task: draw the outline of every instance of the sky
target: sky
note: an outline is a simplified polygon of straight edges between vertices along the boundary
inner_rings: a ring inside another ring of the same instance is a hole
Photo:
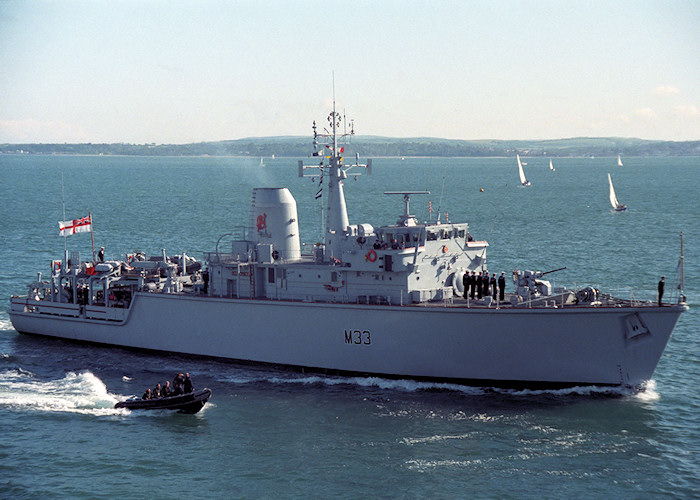
[[[554,139],[576,137],[631,137],[654,140],[700,140],[700,0],[567,1],[377,0],[341,1],[97,0],[0,0],[0,143],[143,143],[176,144],[257,137],[310,135],[312,120],[325,123],[335,93],[337,108],[354,121],[356,134],[392,137],[435,137],[453,139]]]

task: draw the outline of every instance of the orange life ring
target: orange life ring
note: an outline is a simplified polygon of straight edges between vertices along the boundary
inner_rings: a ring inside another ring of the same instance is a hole
[[[371,262],[375,262],[377,258],[377,254],[376,253],[373,249],[369,251],[366,256],[367,260]]]
[[[442,250],[443,253],[447,253],[448,249],[446,245],[443,245]]]

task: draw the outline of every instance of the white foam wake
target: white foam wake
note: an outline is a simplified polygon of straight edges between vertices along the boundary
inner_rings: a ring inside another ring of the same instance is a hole
[[[544,395],[567,396],[593,396],[597,395],[626,396],[633,396],[640,397],[646,400],[653,399],[658,396],[654,390],[654,381],[647,382],[646,391],[640,392],[629,388],[586,386],[562,389],[526,390],[490,388],[477,387],[450,383],[427,382],[399,379],[386,379],[379,377],[335,377],[319,375],[301,376],[290,375],[289,377],[260,375],[254,376],[238,375],[233,377],[228,377],[225,381],[233,383],[244,384],[264,382],[275,384],[320,385],[332,386],[345,385],[352,385],[360,387],[375,388],[408,392],[431,391],[453,391],[468,395],[482,395],[488,393],[492,393],[515,396],[531,396]]]
[[[5,313],[0,313],[0,331],[14,331],[14,327],[13,327],[8,315]]]
[[[0,406],[16,409],[22,409],[51,412],[67,412],[100,415],[119,414],[121,410],[115,410],[114,405],[118,399],[113,395],[109,394],[103,382],[93,374],[89,372],[75,373],[71,372],[66,374],[63,379],[45,381],[37,380],[33,374],[20,369],[0,371]]]

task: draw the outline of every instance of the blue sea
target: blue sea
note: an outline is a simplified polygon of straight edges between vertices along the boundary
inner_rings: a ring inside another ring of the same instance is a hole
[[[544,271],[568,267],[551,275],[556,285],[592,285],[625,297],[653,300],[660,275],[666,276],[666,299],[677,296],[681,231],[684,240],[686,293],[691,310],[683,315],[645,393],[587,388],[553,391],[510,391],[408,381],[324,376],[175,355],[137,352],[20,335],[11,326],[8,314],[10,294],[23,294],[38,271],[48,274],[50,259],[61,259],[65,240],[58,235],[58,220],[71,219],[93,214],[95,246],[105,246],[108,259],[139,249],[151,254],[184,252],[199,259],[226,233],[237,233],[247,222],[252,187],[289,187],[297,201],[303,243],[321,241],[321,204],[314,199],[319,183],[297,177],[297,158],[267,158],[262,168],[258,158],[175,158],[0,155],[0,218],[5,226],[0,255],[0,498],[582,498],[700,498],[700,294],[700,158],[623,158],[624,167],[617,167],[615,158],[554,158],[555,172],[548,170],[548,158],[525,158],[530,187],[520,187],[513,158],[376,158],[372,175],[345,181],[350,223],[390,224],[404,211],[401,197],[384,195],[383,191],[430,190],[430,195],[413,195],[410,209],[417,217],[469,222],[472,236],[489,241],[488,267],[493,272],[527,269]],[[196,415],[115,410],[114,403],[183,372],[189,371],[196,387],[212,388],[212,400]],[[68,237],[67,248],[89,258],[92,252],[89,233]],[[630,208],[624,213],[612,212],[608,199],[607,173],[611,173],[619,200]]]

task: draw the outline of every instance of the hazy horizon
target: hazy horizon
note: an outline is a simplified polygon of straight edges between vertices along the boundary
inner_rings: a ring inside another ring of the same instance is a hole
[[[469,142],[516,142],[533,143],[563,141],[590,140],[611,140],[653,142],[698,142],[700,139],[691,139],[682,141],[638,138],[639,137],[602,137],[566,137],[550,139],[527,138],[523,139],[494,139],[490,138],[480,139],[453,139],[438,137],[413,136],[409,137],[395,137],[375,135],[359,134],[353,136],[355,140],[361,140],[368,137],[375,139],[397,140],[401,141],[406,140],[464,141]],[[137,146],[145,146],[153,144],[160,146],[170,145],[175,146],[182,146],[192,144],[226,142],[230,142],[250,140],[255,141],[264,140],[295,139],[304,140],[309,138],[312,134],[300,135],[262,136],[252,136],[228,139],[221,139],[214,141],[193,141],[177,143],[164,143],[139,141],[133,142],[118,141],[106,142],[102,141],[60,142],[0,142],[0,144],[12,145],[21,144],[35,144],[46,145],[55,144],[59,145],[64,144],[125,144]]]

